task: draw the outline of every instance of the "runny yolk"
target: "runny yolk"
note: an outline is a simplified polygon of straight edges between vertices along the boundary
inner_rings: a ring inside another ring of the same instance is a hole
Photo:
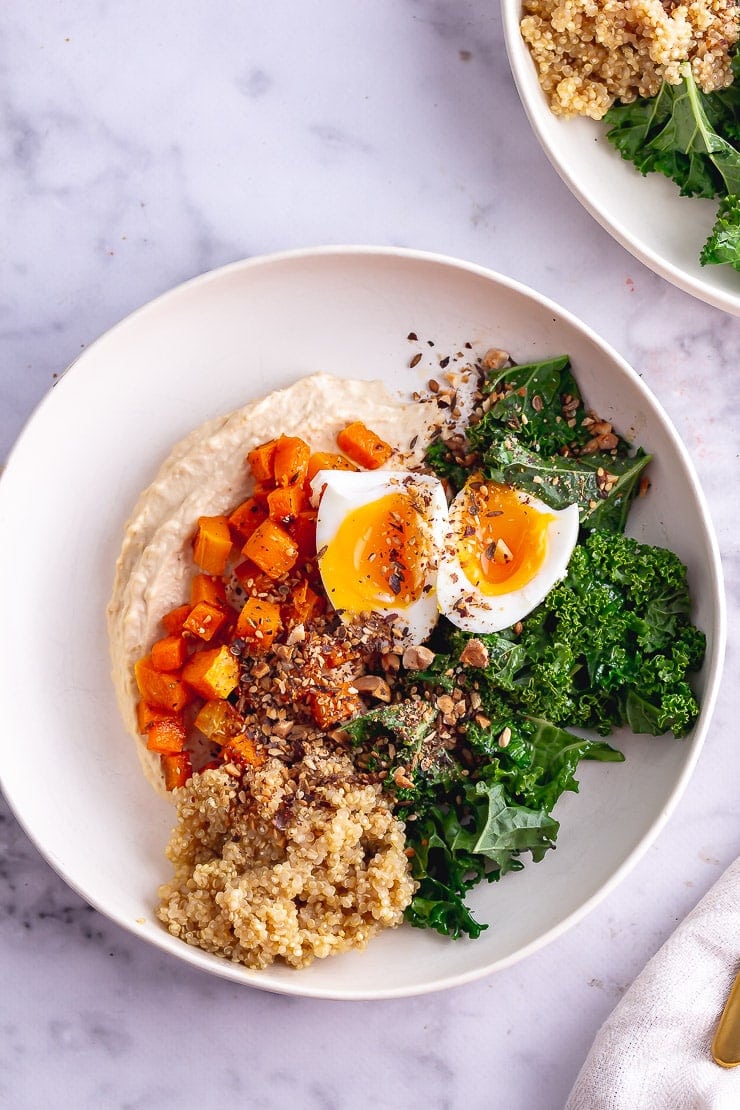
[[[464,508],[455,521],[460,564],[467,578],[482,594],[499,595],[510,593],[525,586],[541,567],[547,554],[547,527],[555,518],[552,514],[539,511],[520,497],[512,487],[484,481],[477,477],[467,483],[464,492]]]
[[[422,517],[407,493],[395,492],[354,509],[346,515],[325,551],[320,553],[320,570],[323,583],[332,605],[337,609],[359,612],[405,608],[421,595],[425,583],[424,569],[428,559],[428,544],[421,526]]]

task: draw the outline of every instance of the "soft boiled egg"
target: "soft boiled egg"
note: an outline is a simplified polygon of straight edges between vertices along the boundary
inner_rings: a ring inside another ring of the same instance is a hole
[[[400,471],[374,471],[360,472],[320,470],[312,481],[313,502],[318,504],[316,535],[319,570],[328,599],[345,621],[364,613],[396,613],[395,626],[400,645],[422,643],[430,634],[439,616],[435,586],[439,556],[447,529],[447,503],[441,484],[437,478]]]
[[[515,624],[533,610],[564,575],[578,536],[579,514],[577,505],[573,504],[560,511],[552,510],[536,498],[511,486],[488,482],[474,475],[451,503],[444,553],[440,560],[437,582],[438,606],[452,623],[464,630],[480,633],[496,632]]]

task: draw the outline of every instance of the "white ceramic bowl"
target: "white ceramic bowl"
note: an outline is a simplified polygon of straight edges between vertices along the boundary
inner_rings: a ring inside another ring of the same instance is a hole
[[[92,905],[146,941],[190,963],[238,982],[285,993],[352,999],[409,995],[464,982],[512,963],[562,932],[617,883],[665,823],[698,757],[716,694],[723,647],[723,596],[716,544],[692,466],[672,426],[638,376],[584,325],[540,295],[482,268],[442,257],[398,250],[350,247],[291,253],[244,261],[190,281],[134,313],[87,349],[39,407],[15,447],[0,486],[0,580],[4,587],[0,669],[3,676],[2,782],[7,798],[28,834],[54,868]],[[438,355],[458,350],[468,340],[480,349],[502,345],[520,361],[568,351],[589,403],[656,455],[651,494],[635,508],[631,529],[639,538],[674,547],[689,565],[698,622],[708,635],[708,658],[697,682],[704,709],[693,734],[684,740],[616,738],[629,757],[624,765],[584,765],[579,796],[567,794],[555,812],[562,826],[557,851],[496,884],[479,888],[470,901],[490,927],[479,940],[454,942],[407,927],[383,934],[363,953],[342,955],[298,972],[281,967],[255,973],[176,941],[153,917],[156,887],[169,873],[163,854],[174,812],[144,781],[132,742],[124,733],[110,684],[105,614],[124,523],[135,501],[175,442],[202,421],[318,369],[342,376],[386,378],[391,386],[411,391],[438,369]],[[409,369],[410,333],[436,341],[415,369]]]
[[[501,0],[505,42],[513,75],[523,105],[533,129],[549,160],[578,200],[611,235],[646,266],[681,289],[718,308],[740,316],[740,274],[727,265],[700,266],[699,253],[714,224],[717,202],[680,196],[677,186],[661,175],[651,174],[644,178],[631,163],[623,160],[606,138],[606,125],[586,118],[564,119],[553,114],[541,89],[534,64],[519,29],[522,7],[521,0]]]

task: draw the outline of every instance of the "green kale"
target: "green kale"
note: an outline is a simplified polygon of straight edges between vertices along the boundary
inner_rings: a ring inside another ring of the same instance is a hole
[[[446,935],[477,937],[486,926],[476,922],[463,900],[468,890],[483,879],[493,881],[509,871],[520,870],[522,866],[519,856],[526,850],[536,862],[553,846],[559,824],[543,810],[534,810],[512,802],[501,784],[480,780],[462,787],[453,804],[445,800],[429,806],[425,813],[407,827],[407,840],[413,849],[412,871],[420,886],[406,913],[407,920],[418,927],[432,927]]]
[[[514,484],[557,510],[575,502],[579,505],[581,526],[588,531],[596,528],[623,531],[630,505],[639,488],[639,478],[651,458],[641,450],[631,456],[628,442],[613,432],[609,451],[593,450],[592,417],[585,408],[566,355],[552,359],[505,368],[489,378],[486,388],[495,401],[478,423],[468,429],[468,442],[479,459],[479,469],[493,482]],[[452,477],[449,462],[447,471],[436,469],[442,475]],[[462,475],[452,478],[456,488]],[[439,466],[433,456],[429,464]]]
[[[553,359],[508,367],[490,376],[485,388],[487,393],[496,394],[496,399],[480,423],[469,429],[468,438],[473,448],[485,451],[487,442],[504,428],[515,432],[520,443],[545,456],[552,455],[564,447],[585,443],[591,436],[582,424],[586,415],[578,388],[570,370],[570,362],[568,356],[560,356]],[[573,410],[577,417],[572,427],[563,412],[565,397],[570,402],[578,400],[578,407]]]
[[[606,136],[625,158],[633,162],[642,173],[659,172],[669,177],[679,186],[681,195],[710,198],[722,195],[740,193],[740,152],[716,129],[723,126],[724,115],[736,107],[729,98],[714,100],[715,94],[705,94],[697,87],[690,64],[681,66],[682,80],[678,85],[663,84],[656,97],[613,106],[604,118],[610,129]]]
[[[442,439],[437,439],[426,448],[425,460],[427,464],[440,479],[448,481],[455,492],[461,489],[465,484],[470,474],[469,470],[456,463],[452,453]]]
[[[652,457],[639,449],[634,456],[615,457],[599,452],[575,457],[556,455],[548,458],[526,448],[510,436],[500,434],[490,440],[484,456],[484,473],[493,481],[513,484],[539,498],[552,508],[560,509],[574,502],[578,503],[581,528],[623,532],[632,501],[639,491],[639,478]]]
[[[697,87],[690,64],[684,63],[681,68],[682,80],[678,85],[663,84],[655,97],[613,106],[606,115],[607,137],[625,159],[633,162],[643,175],[653,172],[662,173],[677,184],[683,197],[721,198],[717,221],[699,257],[702,264],[728,264],[740,270],[740,212],[737,199],[740,194],[740,56],[736,53],[732,62],[734,81],[728,88],[705,94]]]
[[[713,229],[700,254],[701,265],[714,264],[727,264],[740,271],[740,196],[729,196],[721,200]]]

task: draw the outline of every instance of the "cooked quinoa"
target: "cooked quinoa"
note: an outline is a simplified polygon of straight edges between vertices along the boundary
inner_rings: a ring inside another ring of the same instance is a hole
[[[206,950],[254,968],[264,968],[277,959],[296,968],[347,949],[361,949],[383,928],[399,926],[416,887],[405,851],[404,826],[393,814],[380,786],[361,779],[346,754],[314,749],[291,766],[271,757],[259,768],[218,767],[195,775],[177,793],[178,822],[166,851],[174,867],[174,879],[160,888],[158,915],[174,936]]]
[[[617,99],[627,102],[656,95],[663,80],[676,85],[680,80],[680,65],[690,60],[697,84],[706,93],[731,84],[730,51],[738,37],[738,0],[693,0],[688,4],[669,0],[524,0],[521,32],[535,62],[541,84],[554,113],[565,116],[584,115],[599,120]]]

